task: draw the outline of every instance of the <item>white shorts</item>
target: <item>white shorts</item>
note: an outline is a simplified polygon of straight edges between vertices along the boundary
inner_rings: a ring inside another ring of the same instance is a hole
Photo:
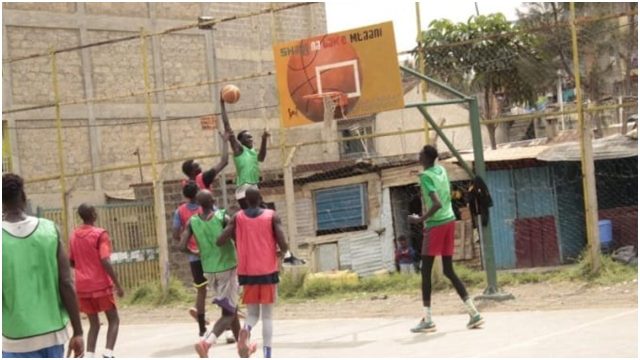
[[[230,312],[235,312],[238,304],[239,288],[238,278],[236,268],[225,271],[216,273],[210,273],[206,274],[212,289],[215,294],[212,303],[213,303]]]
[[[244,184],[236,188],[235,195],[236,200],[240,200],[245,198],[246,196],[246,192],[248,189],[252,189],[257,190],[259,189],[257,185],[255,184]]]

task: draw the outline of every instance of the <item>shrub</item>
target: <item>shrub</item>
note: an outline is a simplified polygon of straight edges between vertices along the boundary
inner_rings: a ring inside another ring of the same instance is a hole
[[[194,297],[193,294],[190,294],[181,282],[174,278],[169,279],[169,285],[167,291],[163,292],[160,283],[156,282],[146,283],[141,285],[134,289],[128,291],[128,294],[123,301],[124,304],[132,305],[136,305],[140,304],[145,305],[164,305],[178,303],[189,302],[193,301]]]

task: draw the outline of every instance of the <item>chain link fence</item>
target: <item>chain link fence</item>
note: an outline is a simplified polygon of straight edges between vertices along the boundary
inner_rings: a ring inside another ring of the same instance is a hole
[[[130,25],[123,31],[82,28],[77,32],[8,26],[8,56],[3,60],[10,100],[3,110],[3,162],[26,178],[29,194],[52,207],[71,209],[77,202],[146,201],[155,205],[156,232],[160,242],[168,245],[172,272],[177,271],[179,259],[158,227],[170,225],[171,213],[181,201],[182,161],[196,158],[206,170],[220,161],[218,90],[226,82],[238,85],[242,93],[240,103],[227,108],[235,133],[247,128],[256,138],[267,128],[272,134],[260,184],[265,202],[280,213],[296,255],[307,260],[312,271],[350,269],[361,275],[396,269],[395,251],[402,234],[419,255],[423,229],[407,224],[407,215],[424,212],[417,177],[422,170],[416,155],[425,143],[436,144],[451,181],[456,215],[456,259],[476,267],[482,267],[481,242],[466,200],[471,180],[442,138],[411,104],[429,102],[428,113],[466,163],[474,162],[470,107],[447,92],[404,71],[405,109],[294,128],[280,128],[277,93],[270,46],[274,42],[300,38],[325,31],[323,4],[302,3],[246,5],[202,5],[194,10],[168,4],[154,5],[155,14],[182,14],[183,25],[163,20],[141,32]],[[583,81],[585,119],[593,125],[594,134],[602,149],[612,140],[623,150],[602,155],[594,144],[599,217],[609,221],[614,245],[633,243],[633,229],[637,229],[637,152],[630,152],[627,134],[636,127],[637,91],[637,4],[577,4],[577,49],[572,48],[569,4],[533,3],[524,6],[517,21],[507,21],[502,15],[481,15],[463,24],[434,20],[422,33],[418,44],[403,65],[479,100],[488,184],[495,205],[488,211],[498,269],[555,265],[576,261],[586,244],[584,204],[580,158],[541,160],[560,151],[553,148],[569,142],[579,154],[580,137],[575,85],[577,73]],[[219,205],[235,208],[233,177],[236,169],[230,164],[215,185]],[[194,23],[199,15],[213,11],[222,18]],[[130,5],[133,13],[148,5]],[[574,67],[573,55],[579,59],[579,68]]]

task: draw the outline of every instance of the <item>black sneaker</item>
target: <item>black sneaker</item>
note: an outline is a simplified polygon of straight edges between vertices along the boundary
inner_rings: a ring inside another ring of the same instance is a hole
[[[303,260],[296,257],[292,254],[288,257],[286,257],[283,259],[283,263],[285,263],[293,265],[302,265],[307,263]]]

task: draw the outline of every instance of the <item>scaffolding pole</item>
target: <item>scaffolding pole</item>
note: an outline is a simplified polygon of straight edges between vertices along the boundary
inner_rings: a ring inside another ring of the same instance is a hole
[[[65,242],[69,237],[69,232],[70,228],[68,223],[70,218],[69,213],[68,195],[67,192],[66,176],[64,160],[64,150],[62,128],[59,85],[58,76],[57,59],[55,49],[50,49],[51,58],[52,80],[52,88],[54,97],[55,105],[56,134],[57,148],[58,162],[60,174],[59,178],[61,195],[62,195],[62,236]]]
[[[598,273],[600,269],[600,252],[598,220],[598,208],[596,188],[595,171],[593,155],[592,140],[593,134],[591,121],[585,121],[583,105],[583,99],[581,85],[580,65],[579,60],[575,11],[575,5],[572,1],[570,5],[573,63],[576,91],[576,96],[580,137],[581,163],[585,217],[588,251],[592,274]]]
[[[140,34],[142,67],[144,80],[145,92],[145,104],[149,142],[154,200],[154,211],[156,219],[156,233],[159,250],[159,267],[160,272],[161,286],[164,292],[168,291],[169,275],[168,245],[163,188],[163,184],[158,175],[157,166],[155,138],[154,134],[151,92],[151,88],[148,57],[146,41],[147,36],[143,27]]]
[[[421,43],[421,30],[420,7],[420,3],[415,1],[416,18],[417,34],[416,38],[418,51],[417,53],[416,60],[418,68],[421,72],[425,72],[426,65],[423,54],[421,52],[422,48]],[[421,80],[419,86],[422,97],[422,101],[425,102],[427,101],[428,86],[428,82],[425,80]],[[425,144],[430,144],[429,130],[429,123],[425,121],[423,124],[424,130]]]

